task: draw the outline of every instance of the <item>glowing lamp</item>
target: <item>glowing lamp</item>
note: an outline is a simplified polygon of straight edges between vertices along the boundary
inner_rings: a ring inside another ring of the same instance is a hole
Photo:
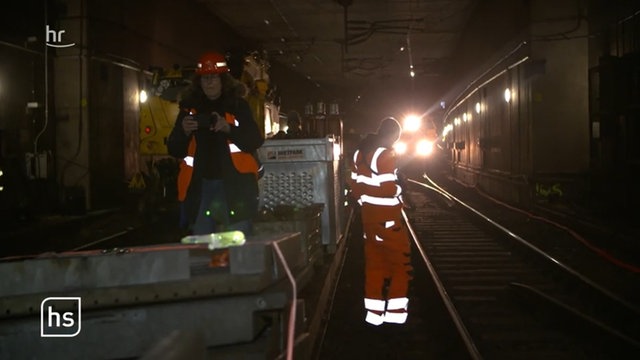
[[[408,147],[406,143],[401,141],[397,141],[393,146],[394,149],[396,153],[400,155],[406,153]]]
[[[415,115],[409,115],[404,118],[403,125],[404,132],[405,131],[410,132],[414,132],[418,130],[420,128],[421,124],[421,118]]]
[[[139,100],[141,103],[145,103],[147,101],[148,97],[148,96],[145,90],[141,90],[139,96]]]

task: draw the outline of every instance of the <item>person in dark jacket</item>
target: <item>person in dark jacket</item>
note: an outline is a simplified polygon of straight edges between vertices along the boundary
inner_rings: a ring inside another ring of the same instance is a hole
[[[298,112],[292,109],[287,115],[286,123],[287,127],[287,131],[281,130],[272,137],[272,139],[296,139],[307,138],[308,134],[302,129],[302,123],[301,118]]]
[[[308,134],[303,130],[302,125],[302,121],[300,115],[297,111],[293,110],[288,113],[287,122],[288,120],[288,127],[285,138],[290,139],[296,139],[307,138]]]
[[[183,95],[179,105],[179,113],[167,142],[169,154],[181,160],[178,184],[178,196],[183,206],[183,224],[189,227],[193,236],[228,230],[242,230],[247,236],[252,234],[252,219],[256,215],[258,207],[257,161],[253,155],[263,143],[263,138],[248,104],[242,97],[242,84],[231,77],[224,55],[213,52],[207,52],[200,58],[192,84]]]

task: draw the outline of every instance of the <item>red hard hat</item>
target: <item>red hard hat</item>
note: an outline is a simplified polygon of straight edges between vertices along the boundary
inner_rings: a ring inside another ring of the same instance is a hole
[[[207,52],[202,55],[199,60],[195,72],[200,75],[211,74],[219,74],[228,72],[229,70],[225,57],[222,54],[214,52]]]

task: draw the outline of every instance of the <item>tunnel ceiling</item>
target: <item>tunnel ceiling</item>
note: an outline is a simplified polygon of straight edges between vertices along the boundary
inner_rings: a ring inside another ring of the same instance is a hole
[[[446,73],[447,67],[478,0],[274,0],[202,0],[212,12],[242,36],[258,44],[271,63],[278,62],[306,77],[320,86],[357,93],[363,89],[384,82],[392,86],[391,82],[414,82],[427,81]],[[409,74],[411,65],[416,74],[412,81]]]

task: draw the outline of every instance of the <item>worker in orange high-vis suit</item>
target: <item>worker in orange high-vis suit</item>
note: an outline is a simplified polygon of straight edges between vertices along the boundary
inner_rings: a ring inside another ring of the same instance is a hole
[[[191,86],[182,94],[179,111],[174,127],[167,140],[169,154],[181,160],[178,176],[178,198],[183,204],[182,221],[193,235],[199,235],[228,230],[242,230],[247,236],[253,233],[252,221],[258,211],[258,163],[253,154],[263,144],[264,140],[247,102],[242,98],[243,84],[231,77],[225,56],[216,52],[207,52],[200,57]]]
[[[391,146],[399,139],[401,131],[399,123],[391,116],[382,120],[376,133],[368,135],[359,145],[353,156],[352,170],[349,182],[353,198],[360,204],[364,241],[365,269],[365,284],[364,305],[366,312],[365,321],[376,326],[385,323],[405,324],[408,314],[408,287],[411,279],[410,248],[408,233],[403,221],[401,190],[398,181],[395,154]],[[384,286],[388,280],[388,287]]]

